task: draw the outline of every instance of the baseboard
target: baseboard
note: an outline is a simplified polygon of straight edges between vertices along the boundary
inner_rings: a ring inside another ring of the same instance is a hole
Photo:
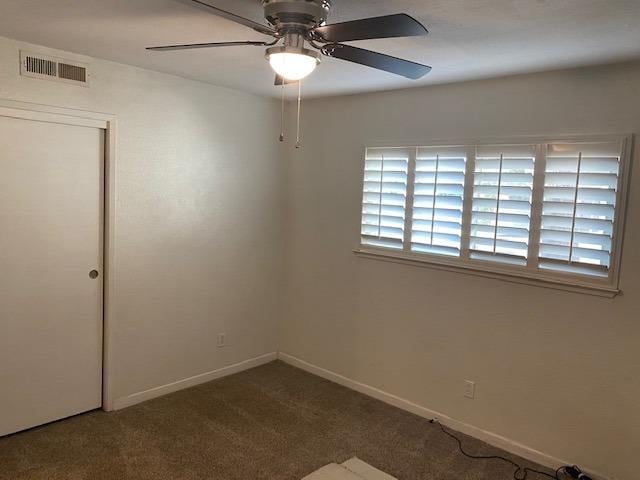
[[[164,385],[115,399],[112,405],[112,410],[118,410],[155,398],[180,390],[191,387],[233,374],[268,363],[277,359],[277,353],[273,352],[234,364]]]
[[[526,459],[544,466],[555,469],[562,465],[566,465],[575,463],[558,458],[497,434],[457,420],[437,411],[430,409],[374,387],[354,380],[334,372],[315,365],[283,352],[278,352],[278,358],[284,362],[306,371],[404,410],[429,419],[437,418],[442,424],[454,430],[468,435]],[[597,480],[610,480],[608,477],[586,467],[582,470]]]

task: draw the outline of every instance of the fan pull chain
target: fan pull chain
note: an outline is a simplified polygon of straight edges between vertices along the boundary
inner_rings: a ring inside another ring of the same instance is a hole
[[[280,134],[279,139],[280,142],[284,142],[285,126],[285,83],[284,78],[282,78],[281,89],[281,130]]]
[[[301,109],[301,81],[298,81],[298,89],[297,112],[297,122],[296,141],[295,148],[299,148],[301,147],[300,136],[300,131]]]

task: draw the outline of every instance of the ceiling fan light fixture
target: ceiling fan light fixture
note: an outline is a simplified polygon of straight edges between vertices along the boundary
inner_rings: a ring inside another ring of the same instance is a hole
[[[320,62],[320,57],[318,53],[304,48],[280,47],[275,47],[267,49],[266,57],[272,68],[277,74],[286,79],[292,81],[297,81],[306,77],[312,73]]]
[[[269,47],[266,52],[266,58],[278,75],[273,85],[282,85],[300,80],[311,74],[320,62],[321,55],[361,65],[414,80],[421,78],[432,70],[430,66],[341,43],[351,41],[424,36],[429,32],[421,23],[409,15],[400,13],[330,24],[325,23],[334,0],[261,0],[267,25],[211,5],[208,0],[182,0],[207,9],[213,14],[230,20],[270,37],[270,41],[238,41],[169,45],[147,48],[153,51],[170,51],[218,47],[247,46]],[[316,50],[305,49],[306,44]]]

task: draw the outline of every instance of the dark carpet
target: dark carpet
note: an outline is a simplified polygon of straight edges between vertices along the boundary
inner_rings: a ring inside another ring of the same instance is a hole
[[[0,439],[0,480],[100,480],[105,479],[192,480],[252,480],[256,479],[297,480],[329,463],[340,463],[354,456],[402,480],[511,480],[514,468],[499,461],[479,461],[466,458],[459,453],[454,441],[426,420],[277,361],[273,363],[111,413],[95,411]],[[532,467],[537,466],[469,437],[460,435],[468,451],[475,454],[501,454]],[[537,480],[542,477],[531,474],[528,480]]]

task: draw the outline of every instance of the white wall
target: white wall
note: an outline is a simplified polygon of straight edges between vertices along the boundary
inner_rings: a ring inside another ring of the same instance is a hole
[[[622,296],[610,299],[499,281],[456,273],[357,258],[352,251],[358,244],[363,156],[365,145],[417,145],[433,139],[493,138],[506,136],[602,133],[640,133],[640,62],[375,94],[312,100],[304,103],[304,148],[293,153],[289,164],[287,302],[280,350],[305,361],[391,393],[474,426],[501,435],[562,460],[574,462],[619,480],[633,480],[640,443],[640,252],[636,249],[640,235],[639,152],[636,148],[621,278]],[[463,399],[463,379],[477,381],[477,400]]]
[[[48,53],[91,62],[91,88],[78,87],[19,76],[18,48],[42,49],[0,38],[0,98],[117,114],[118,121],[116,189],[116,257],[117,309],[114,313],[111,379],[114,399],[125,402],[129,395],[210,371],[277,350],[277,325],[279,320],[283,254],[282,243],[285,163],[278,143],[279,107],[271,100],[127,66],[44,49]],[[217,333],[225,332],[229,347],[216,349]]]

